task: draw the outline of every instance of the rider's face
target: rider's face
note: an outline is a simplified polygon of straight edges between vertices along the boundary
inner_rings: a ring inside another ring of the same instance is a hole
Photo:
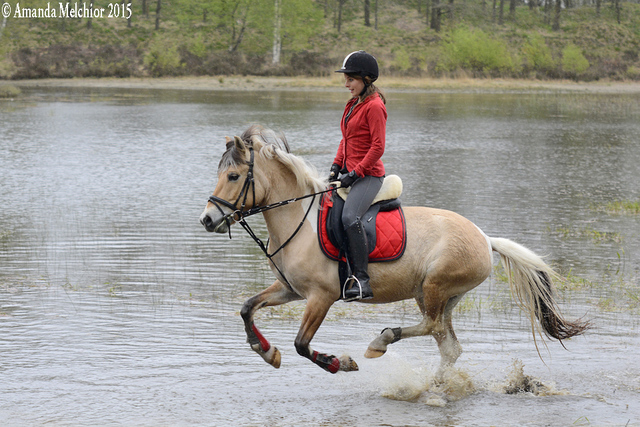
[[[345,86],[350,92],[353,97],[358,97],[362,92],[365,86],[363,80],[345,74]]]

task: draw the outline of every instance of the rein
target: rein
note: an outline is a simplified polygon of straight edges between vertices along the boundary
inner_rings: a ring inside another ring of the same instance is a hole
[[[229,231],[229,237],[231,240],[231,227],[230,218],[241,224],[249,236],[253,239],[273,265],[289,288],[293,290],[290,284],[282,272],[272,258],[293,240],[304,224],[314,204],[316,196],[329,192],[334,191],[336,187],[332,187],[325,190],[277,202],[264,206],[255,206],[245,211],[245,209],[250,187],[253,195],[253,201],[255,204],[255,185],[253,172],[254,160],[254,152],[252,146],[249,146],[250,153],[249,170],[245,179],[242,189],[235,202],[233,203],[213,195],[209,197],[208,201],[215,205],[222,215],[225,223]],[[296,202],[311,197],[313,198],[304,216],[291,236],[273,252],[270,254],[267,249],[269,242],[269,238],[266,244],[257,236],[245,219],[245,218]],[[220,205],[220,204],[232,210],[230,214],[225,214]],[[237,205],[242,197],[242,203],[238,209]]]

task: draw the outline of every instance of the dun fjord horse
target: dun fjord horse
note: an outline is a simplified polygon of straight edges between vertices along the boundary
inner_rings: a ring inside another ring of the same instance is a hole
[[[317,237],[317,212],[319,197],[304,197],[325,190],[328,185],[307,162],[290,153],[286,141],[268,129],[252,125],[241,137],[227,138],[227,148],[219,163],[217,185],[199,220],[209,232],[227,233],[234,222],[240,222],[261,246],[244,219],[249,214],[262,213],[268,229],[269,239],[267,247],[263,247],[276,278],[271,286],[246,301],[241,311],[249,344],[268,363],[278,369],[281,361],[280,352],[260,333],[252,318],[258,309],[303,299],[307,300],[301,326],[295,340],[295,347],[298,353],[329,372],[358,370],[357,364],[348,356],[337,357],[313,350],[310,343],[330,308],[340,297],[338,265],[322,254]],[[485,280],[492,271],[492,251],[499,253],[515,298],[519,305],[529,316],[533,329],[542,329],[547,336],[561,341],[582,333],[589,325],[578,321],[570,322],[563,318],[554,299],[553,271],[540,257],[524,247],[507,239],[489,237],[470,221],[454,212],[423,207],[404,207],[408,239],[404,255],[395,261],[369,264],[369,271],[374,297],[362,303],[389,303],[411,298],[415,299],[423,315],[422,321],[416,326],[384,329],[370,344],[364,356],[370,358],[380,357],[386,352],[388,345],[409,337],[432,335],[437,342],[441,356],[441,369],[454,364],[462,351],[452,326],[452,311],[465,294]]]

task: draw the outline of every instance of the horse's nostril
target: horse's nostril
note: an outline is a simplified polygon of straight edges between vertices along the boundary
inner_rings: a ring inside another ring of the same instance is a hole
[[[206,227],[210,227],[212,225],[212,221],[210,217],[207,215],[206,215],[201,219],[201,223]]]

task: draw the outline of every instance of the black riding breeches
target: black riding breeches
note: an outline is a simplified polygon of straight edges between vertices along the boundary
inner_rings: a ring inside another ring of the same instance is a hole
[[[365,176],[356,180],[353,184],[350,190],[343,209],[342,216],[343,227],[346,229],[356,221],[361,219],[368,209],[379,191],[385,178],[382,177]]]

